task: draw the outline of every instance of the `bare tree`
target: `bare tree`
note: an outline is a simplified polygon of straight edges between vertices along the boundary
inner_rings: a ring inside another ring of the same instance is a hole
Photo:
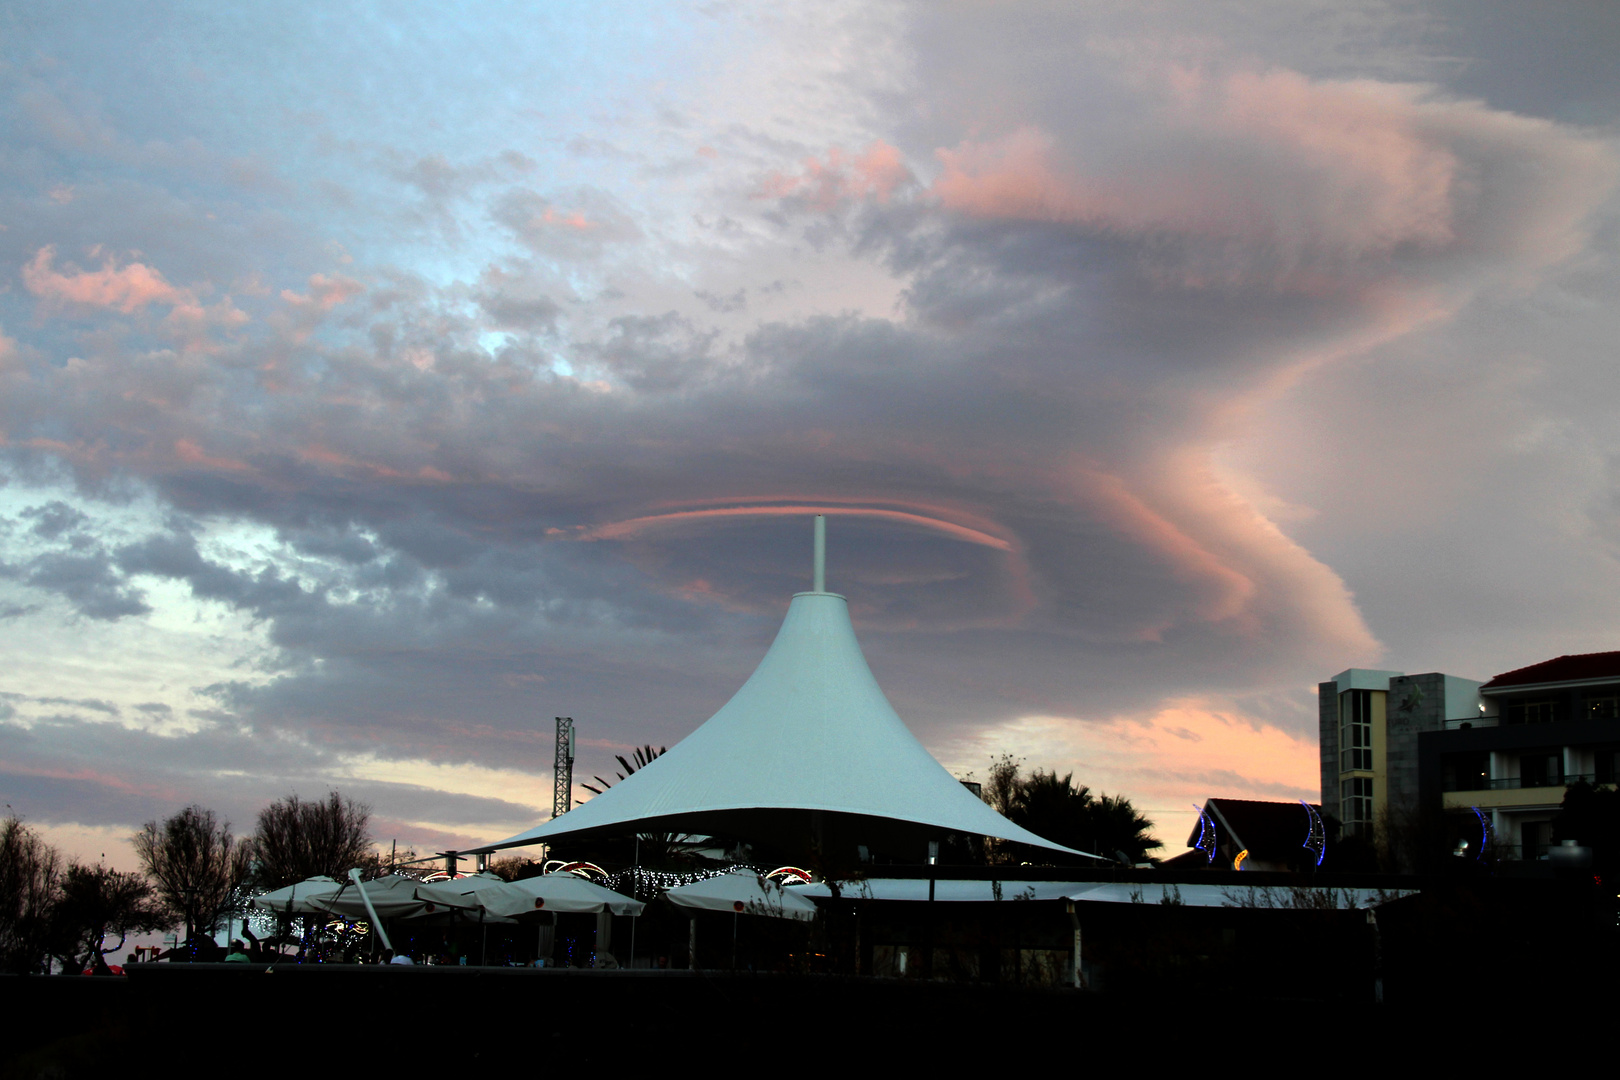
[[[363,866],[372,845],[369,829],[370,807],[331,791],[324,801],[303,801],[295,793],[273,803],[260,812],[252,844],[256,882],[267,889],[275,889],[319,875],[340,878],[351,868]]]
[[[47,953],[49,913],[60,891],[60,855],[13,813],[0,822],[0,970],[21,973],[34,973],[42,967]]]
[[[236,842],[229,830],[229,823],[220,823],[212,811],[193,805],[161,823],[150,821],[131,840],[143,868],[172,919],[184,922],[187,942],[191,942],[200,928],[212,927],[231,906],[235,889],[247,878],[249,846]]]

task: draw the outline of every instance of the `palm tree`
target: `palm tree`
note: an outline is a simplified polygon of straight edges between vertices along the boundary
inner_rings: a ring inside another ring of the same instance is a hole
[[[660,747],[655,750],[648,744],[633,751],[633,763],[622,755],[615,755],[623,771],[618,774],[617,781],[621,782],[640,769],[644,768],[658,757],[667,752],[667,747]],[[599,776],[593,776],[601,788],[588,784],[580,785],[598,796],[614,784]]]
[[[1075,786],[1072,773],[1060,775],[1037,768],[1028,778],[1020,776],[1014,763],[1004,781],[1005,817],[1039,835],[1070,848],[1129,863],[1143,862],[1148,852],[1163,845],[1150,834],[1154,824],[1138,812],[1127,797],[1120,795],[1094,797],[1086,785]],[[1021,845],[1003,845],[1003,856],[1018,861],[1051,861],[1052,853]]]

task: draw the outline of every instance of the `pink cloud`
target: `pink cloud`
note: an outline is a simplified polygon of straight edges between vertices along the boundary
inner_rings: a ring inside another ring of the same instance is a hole
[[[579,534],[576,538],[584,540],[623,539],[656,526],[703,519],[743,516],[806,516],[815,514],[872,517],[925,527],[968,542],[1007,551],[1013,551],[1013,542],[964,525],[919,514],[886,509],[832,505],[776,505],[772,506],[733,506],[672,512],[634,518],[593,527]]]
[[[178,288],[167,282],[159,272],[137,261],[119,268],[112,257],[108,257],[98,271],[81,271],[69,265],[64,273],[54,268],[55,246],[47,246],[40,249],[21,272],[28,291],[49,307],[84,306],[115,309],[127,314],[153,303],[177,304],[196,304],[196,298],[190,290]]]
[[[972,138],[936,152],[942,168],[929,191],[948,210],[973,217],[1065,223],[1152,242],[1142,257],[1186,285],[1259,284],[1316,295],[1377,279],[1466,272],[1440,256],[1500,256],[1544,266],[1580,248],[1588,215],[1615,182],[1614,156],[1602,144],[1558,125],[1489,109],[1480,102],[1438,100],[1427,87],[1379,82],[1313,80],[1292,70],[1239,71],[1216,75],[1189,66],[1143,65],[1132,80],[1142,103],[1127,123],[1068,134],[1026,125],[998,138]]]
[[[301,294],[289,289],[282,291],[281,296],[283,300],[296,307],[308,307],[322,312],[326,312],[363,292],[365,287],[360,282],[338,275],[330,276],[318,273],[311,276],[308,283],[308,294]]]
[[[174,441],[174,451],[176,458],[185,463],[222,471],[235,472],[249,472],[252,468],[243,461],[210,455],[199,446],[194,440],[184,438]]]
[[[1087,147],[1064,148],[1048,133],[1027,126],[995,141],[970,141],[937,152],[944,169],[932,189],[945,207],[975,216],[1075,222],[1124,233],[1170,233],[1294,246],[1322,244],[1339,253],[1389,252],[1401,245],[1439,247],[1453,240],[1454,197],[1459,176],[1459,157],[1426,124],[1416,88],[1370,82],[1316,83],[1294,72],[1236,73],[1216,79],[1186,68],[1171,68],[1164,76],[1165,95],[1150,111],[1141,142],[1106,148],[1099,166],[1085,167]]]
[[[859,157],[850,157],[839,147],[832,147],[824,159],[808,158],[803,162],[803,171],[796,175],[773,171],[762,182],[756,197],[779,199],[792,198],[802,199],[815,209],[824,211],[833,209],[842,202],[874,198],[884,203],[901,187],[913,181],[913,173],[905,166],[900,150],[880,140],[872,142]]]

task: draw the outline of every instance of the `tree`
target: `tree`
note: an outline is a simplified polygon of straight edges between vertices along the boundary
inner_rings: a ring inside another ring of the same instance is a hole
[[[1584,780],[1570,785],[1566,791],[1559,814],[1553,821],[1553,839],[1557,841],[1572,840],[1593,850],[1593,871],[1608,881],[1620,874],[1620,791],[1614,788],[1596,786]]]
[[[247,878],[249,845],[237,843],[229,830],[229,823],[220,823],[212,811],[193,805],[161,823],[150,821],[131,840],[145,872],[169,914],[170,922],[183,921],[188,943],[194,940],[198,928],[212,927],[232,905],[234,890]]]
[[[63,878],[60,893],[50,915],[50,951],[70,974],[90,967],[100,974],[109,973],[104,956],[121,950],[129,934],[159,930],[169,923],[169,916],[157,902],[151,887],[137,874],[120,872],[100,865],[88,866],[73,862]],[[118,943],[106,947],[107,935],[117,933]]]
[[[667,747],[661,747],[655,750],[649,744],[635,750],[633,754],[633,763],[622,755],[615,755],[623,771],[618,774],[618,783],[623,781],[640,769],[644,768],[658,757],[667,752]],[[612,787],[613,783],[599,776],[593,776],[601,788],[588,784],[580,785],[594,794],[600,795],[607,789]]]
[[[47,955],[49,912],[60,890],[60,855],[12,812],[0,824],[0,970],[17,973],[32,973],[40,970]]]
[[[370,808],[333,790],[324,801],[302,801],[295,793],[271,804],[260,812],[251,847],[256,866],[254,872],[256,884],[269,891],[316,876],[326,876],[341,880],[350,868],[362,866],[373,845],[369,832]]]
[[[1127,798],[1119,795],[1094,797],[1086,785],[1074,786],[1072,773],[1062,775],[1037,769],[1027,777],[1021,775],[1018,761],[1006,754],[992,766],[986,794],[989,803],[1010,820],[1044,838],[1074,849],[1132,863],[1143,861],[1149,851],[1163,845],[1150,834],[1154,824],[1139,813]],[[1052,853],[1024,845],[1000,843],[996,851],[1003,860],[1051,860]]]

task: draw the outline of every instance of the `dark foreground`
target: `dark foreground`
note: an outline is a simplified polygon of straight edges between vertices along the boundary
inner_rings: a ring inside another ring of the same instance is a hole
[[[940,1062],[957,1066],[984,1059],[1093,1061],[1124,1056],[1143,1065],[1204,1059],[1239,1046],[1271,1054],[1321,1054],[1338,1039],[1397,1039],[1409,1046],[1476,1050],[1479,1019],[1516,998],[1519,1019],[1527,1019],[1539,987],[1499,985],[1413,1007],[1310,1000],[1279,986],[1275,997],[1178,994],[1173,986],[1149,998],[1002,986],[835,976],[428,967],[187,965],[153,964],[134,968],[128,978],[0,977],[0,1007],[6,1020],[2,1076],[99,1075],[109,1067],[124,1075],[157,1066],[170,1075],[323,1075],[348,1064],[437,1070],[462,1065],[659,1067],[720,1058],[838,1073],[874,1061]],[[1605,972],[1587,994],[1565,999],[1545,1020],[1567,1032],[1585,1030],[1613,1011],[1612,982]]]

